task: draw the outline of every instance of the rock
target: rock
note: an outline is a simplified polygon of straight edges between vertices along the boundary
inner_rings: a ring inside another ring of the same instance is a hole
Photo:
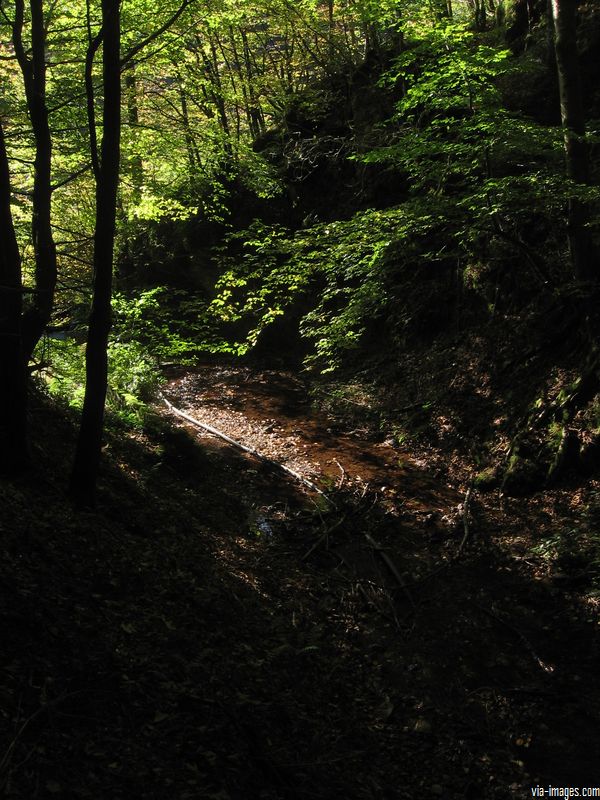
[[[566,472],[573,469],[578,469],[580,462],[580,442],[576,432],[565,427],[562,434],[561,440],[552,463],[548,471],[548,482],[552,483],[556,481]]]
[[[414,733],[425,734],[430,733],[432,729],[431,723],[427,720],[423,718],[419,718],[416,722],[413,729]]]
[[[502,490],[505,495],[516,497],[525,496],[541,489],[545,482],[545,477],[543,468],[532,460],[514,454],[511,458],[502,483]]]
[[[596,435],[589,435],[584,437],[580,452],[580,469],[584,475],[591,475],[600,470],[600,438]]]

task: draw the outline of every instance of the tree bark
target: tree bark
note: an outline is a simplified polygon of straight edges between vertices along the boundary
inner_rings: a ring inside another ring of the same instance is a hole
[[[256,138],[264,132],[265,128],[264,116],[261,109],[259,100],[256,96],[254,85],[255,75],[255,70],[251,53],[251,50],[246,31],[241,29],[245,69],[245,79],[247,87],[244,92],[247,97],[247,110],[249,125],[253,137]]]
[[[30,0],[31,18],[31,59],[27,56],[22,39],[24,19],[24,0],[15,0],[15,19],[13,25],[13,47],[23,75],[27,106],[35,140],[34,179],[32,202],[32,238],[35,257],[35,290],[31,304],[25,311],[22,323],[22,340],[23,358],[28,362],[50,319],[53,306],[57,274],[57,263],[56,250],[51,227],[51,203],[52,197],[51,174],[52,144],[46,96],[46,35],[42,0]]]
[[[111,306],[116,209],[120,153],[120,25],[119,0],[102,0],[103,40],[103,134],[101,146],[99,171],[96,187],[96,224],[94,238],[94,284],[86,353],[86,385],[81,423],[70,484],[70,496],[79,505],[88,506],[94,504],[96,483],[99,468],[102,442],[108,366],[107,350],[111,321]]]
[[[11,206],[10,174],[3,127],[0,119],[0,339],[0,473],[12,475],[28,464],[27,425],[27,372],[22,350],[21,322],[22,310],[22,296],[21,260],[14,229]]]
[[[225,100],[225,93],[219,70],[219,58],[217,52],[217,44],[220,48],[223,60],[227,61],[216,31],[209,39],[209,43],[212,60],[211,62],[205,55],[206,64],[210,66],[209,74],[211,79],[212,85],[211,93],[218,112],[218,118],[220,122],[223,135],[223,147],[225,159],[224,172],[227,173],[234,161],[233,144],[233,139],[229,122]],[[239,113],[236,106],[235,113]]]
[[[576,33],[577,13],[577,0],[551,0],[551,8],[554,27],[554,43],[557,67],[567,175],[576,183],[583,185],[589,183],[589,156],[586,135],[585,114],[583,105]],[[568,215],[568,237],[573,271],[576,279],[584,283],[596,283],[598,278],[598,267],[591,234],[587,225],[589,213],[586,204],[576,197],[572,197],[569,202]]]
[[[135,61],[131,60],[124,66],[124,81],[127,110],[127,119],[130,129],[130,139],[133,143],[133,154],[129,160],[129,171],[132,188],[132,198],[135,203],[140,203],[144,176],[143,161],[137,149],[137,142],[139,123],[139,114],[137,92],[137,83],[135,67]]]
[[[192,131],[189,115],[186,91],[181,73],[175,66],[178,85],[179,96],[181,108],[181,115],[183,126],[190,173],[190,184],[200,167],[201,162],[200,157]]]

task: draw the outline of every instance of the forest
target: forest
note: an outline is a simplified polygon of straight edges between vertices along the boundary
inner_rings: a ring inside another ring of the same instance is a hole
[[[600,3],[596,0],[97,0],[0,0],[0,794],[15,800],[50,798],[105,800],[418,800],[507,800],[530,797],[600,797]]]

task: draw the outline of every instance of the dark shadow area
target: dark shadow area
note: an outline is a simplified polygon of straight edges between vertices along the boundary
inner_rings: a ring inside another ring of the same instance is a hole
[[[6,797],[175,798],[383,798],[433,796],[456,799],[524,797],[533,785],[597,785],[598,649],[589,598],[576,587],[560,585],[540,572],[529,548],[570,513],[567,507],[547,514],[541,500],[512,500],[501,510],[480,495],[471,502],[471,533],[462,550],[461,490],[433,479],[427,464],[410,463],[398,471],[384,454],[366,459],[378,476],[387,472],[387,487],[356,474],[359,446],[368,451],[374,445],[351,436],[330,437],[346,467],[346,480],[333,495],[335,509],[307,496],[281,475],[222,445],[156,420],[147,431],[110,437],[98,511],[75,515],[62,496],[73,434],[70,418],[39,399],[33,409],[39,442],[36,473],[19,485],[2,483],[2,641],[2,786]],[[303,397],[293,386],[282,398],[299,410]]]

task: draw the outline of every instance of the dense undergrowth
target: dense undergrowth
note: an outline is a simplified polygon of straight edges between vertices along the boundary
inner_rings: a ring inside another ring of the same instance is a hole
[[[160,208],[127,221],[122,241],[110,358],[109,409],[134,424],[142,424],[147,402],[160,383],[160,363],[192,364],[202,357],[232,356],[280,361],[308,371],[314,381],[348,378],[372,365],[371,379],[394,394],[395,365],[419,354],[426,364],[446,349],[450,363],[459,363],[457,352],[481,338],[498,343],[489,372],[508,395],[500,451],[491,414],[485,417],[488,456],[506,476],[505,488],[519,492],[559,478],[565,468],[588,474],[596,468],[597,404],[592,386],[579,390],[591,360],[580,327],[582,290],[569,262],[566,208],[574,199],[591,207],[590,224],[595,234],[598,216],[597,163],[593,157],[591,185],[576,184],[565,175],[554,61],[547,45],[547,21],[536,6],[525,41],[514,34],[517,21],[485,32],[446,19],[435,25],[408,24],[400,51],[397,42],[349,73],[332,71],[291,100],[278,126],[263,133],[227,173],[174,189]],[[65,341],[47,340],[41,357],[49,390],[77,406],[82,401],[83,348],[68,337]],[[586,83],[586,107],[594,129],[599,97],[592,80]],[[581,33],[582,64],[593,45],[593,13]],[[423,398],[412,435],[423,435],[422,420],[440,398]],[[440,383],[440,396],[462,377],[451,371]],[[396,426],[392,405],[381,412],[380,426]],[[512,368],[515,385],[504,386],[503,373]]]
[[[227,182],[219,219],[195,216],[129,225],[123,257],[122,292],[115,301],[110,407],[131,420],[143,418],[144,403],[160,381],[157,365],[162,362],[192,363],[199,357],[218,354],[281,360],[304,368],[317,379],[351,374],[374,363],[372,379],[394,387],[394,365],[418,352],[427,361],[427,348],[453,350],[480,337],[499,340],[491,372],[501,373],[522,361],[527,367],[507,390],[514,401],[501,434],[511,442],[494,468],[507,471],[506,488],[522,491],[559,477],[563,467],[594,471],[596,432],[594,391],[582,403],[593,401],[588,412],[579,410],[577,388],[588,359],[578,326],[580,289],[569,265],[565,208],[573,196],[597,209],[597,187],[576,185],[564,175],[561,128],[542,102],[540,91],[556,91],[543,16],[532,29],[527,49],[507,49],[497,31],[476,34],[465,25],[446,23],[408,40],[401,55],[391,54],[353,77],[356,89],[345,87],[340,75],[313,88],[289,110],[282,126],[255,142],[256,154],[275,181],[268,192],[250,186],[241,174]],[[79,402],[82,370],[81,348],[56,343],[49,388]],[[574,435],[579,454],[565,460],[561,442]],[[586,99],[591,114],[597,107],[597,96],[591,89]],[[490,420],[490,459],[498,450]],[[498,353],[509,347],[515,351],[498,363]],[[421,416],[433,405],[431,397],[421,404]],[[394,419],[391,407],[382,419]],[[571,367],[560,371],[561,359]]]

